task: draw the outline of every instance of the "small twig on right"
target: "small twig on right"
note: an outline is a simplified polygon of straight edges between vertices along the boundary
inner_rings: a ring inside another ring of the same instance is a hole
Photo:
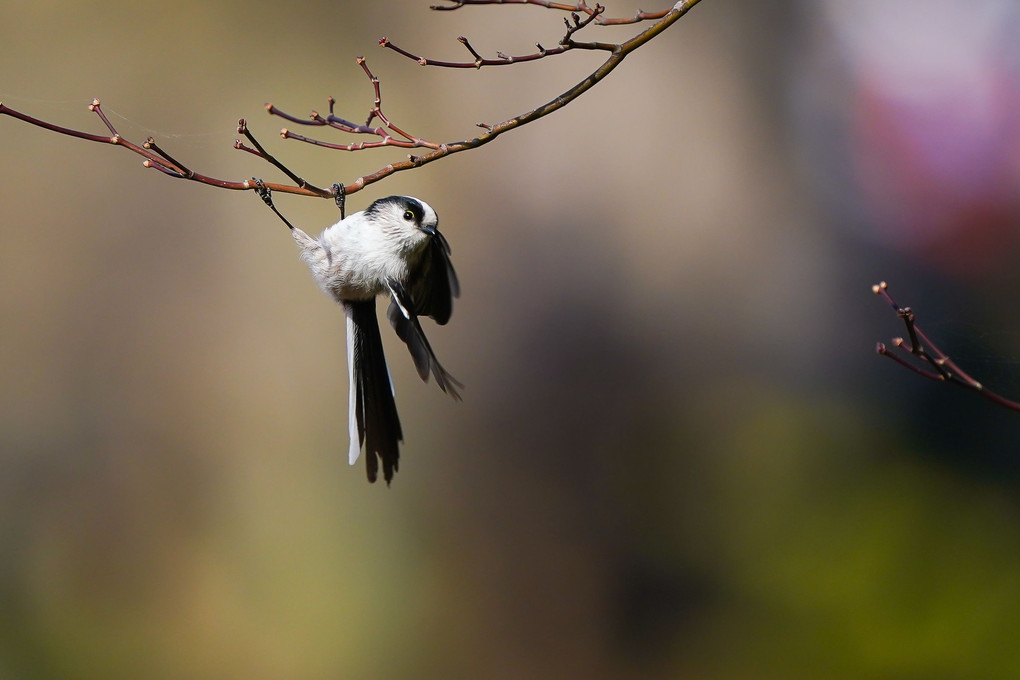
[[[904,322],[909,340],[898,337],[892,339],[893,348],[903,350],[904,357],[895,353],[883,343],[877,343],[876,350],[878,354],[890,358],[900,365],[923,377],[936,381],[952,383],[976,392],[1000,406],[1013,410],[1020,411],[1020,403],[1010,400],[989,390],[965,372],[951,359],[935,345],[916,323],[916,317],[911,307],[902,307],[892,299],[887,290],[887,285],[884,281],[872,287],[872,292],[884,298]],[[932,367],[935,371],[925,370],[925,365]],[[914,364],[909,360],[912,356],[915,360]]]

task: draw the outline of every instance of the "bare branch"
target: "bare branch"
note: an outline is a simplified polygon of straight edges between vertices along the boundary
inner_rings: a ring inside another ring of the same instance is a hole
[[[292,139],[335,150],[353,151],[390,146],[405,148],[422,148],[439,149],[442,144],[415,137],[393,124],[383,112],[381,106],[381,89],[379,79],[371,72],[364,57],[358,57],[357,61],[373,85],[375,97],[365,125],[359,125],[338,117],[334,113],[335,101],[332,97],[328,98],[329,114],[325,119],[316,111],[312,111],[308,119],[302,119],[279,110],[272,103],[266,104],[267,112],[300,125],[328,126],[347,133],[378,136],[379,141],[344,144],[337,144],[314,139],[292,132],[285,128],[281,130],[281,136],[285,139]],[[381,122],[382,126],[371,127],[375,118]],[[404,139],[393,138],[393,133]]]
[[[564,53],[574,48],[594,50],[612,51],[618,48],[618,44],[593,42],[578,43],[573,40],[573,35],[601,17],[606,8],[597,3],[594,8],[583,7],[587,15],[583,20],[577,12],[571,12],[571,19],[564,18],[566,29],[565,35],[560,40],[557,48],[545,49],[540,44],[536,44],[538,52],[526,55],[510,56],[498,51],[496,59],[483,58],[471,45],[464,35],[457,38],[475,59],[469,62],[450,62],[420,57],[394,44],[386,37],[379,39],[379,45],[392,50],[416,62],[422,66],[432,66],[444,68],[470,68],[479,69],[485,66],[503,66],[521,62],[533,61]],[[455,7],[446,7],[443,9],[455,9]]]
[[[254,146],[254,150],[246,147],[239,141],[235,141],[235,148],[247,151],[256,155],[262,158],[276,167],[286,174],[298,187],[309,190],[320,196],[327,197],[332,196],[331,192],[311,185],[291,171],[273,156],[267,152],[248,129],[246,122],[243,118],[238,121],[238,126],[237,130],[239,134],[243,134]]]
[[[550,9],[572,12],[582,12],[590,15],[594,12],[583,0],[572,5],[552,2],[548,0],[448,0],[453,4],[447,5],[431,5],[430,9],[440,11],[448,11],[455,10],[467,5],[518,4],[534,5]],[[658,12],[646,12],[639,10],[630,17],[615,18],[599,17],[595,22],[600,25],[613,25],[630,24],[645,21],[662,19],[669,10]]]
[[[891,359],[921,376],[936,381],[952,383],[976,392],[995,403],[1009,409],[1020,411],[1020,403],[1008,399],[989,390],[965,372],[932,342],[930,338],[917,326],[914,312],[908,307],[902,307],[895,302],[888,293],[887,285],[884,281],[873,286],[872,291],[883,298],[896,312],[905,324],[909,341],[899,338],[893,338],[894,348],[901,350],[906,357],[896,354],[883,343],[878,343],[876,347],[877,353]],[[931,366],[935,371],[926,370],[920,366]],[[916,361],[912,364],[907,358],[912,358]]]
[[[157,145],[154,139],[150,136],[143,145],[143,149],[151,150],[163,158],[172,166],[178,169],[178,174],[182,173],[188,178],[193,177],[195,173],[171,156]],[[152,165],[158,169],[167,169],[160,165]]]
[[[474,138],[444,143],[432,141],[410,134],[392,122],[383,112],[379,79],[370,71],[363,56],[356,59],[373,86],[375,100],[363,126],[334,115],[334,98],[329,98],[329,115],[324,117],[314,110],[308,119],[298,118],[267,104],[267,112],[298,125],[328,127],[349,134],[372,136],[375,140],[340,144],[315,139],[283,129],[280,136],[331,149],[349,151],[386,147],[428,149],[421,155],[409,155],[406,160],[386,165],[345,185],[346,194],[351,194],[396,172],[417,168],[452,154],[482,146],[505,133],[557,111],[588,91],[618,66],[626,56],[659,35],[698,4],[700,0],[679,0],[669,11],[652,14],[640,12],[631,20],[611,20],[604,17],[605,8],[598,4],[590,8],[582,1],[574,5],[537,1],[462,0],[436,9],[455,9],[466,4],[534,4],[552,9],[571,11],[571,16],[565,19],[566,31],[558,46],[549,50],[536,43],[537,53],[513,57],[498,52],[496,59],[484,59],[464,37],[460,41],[475,59],[471,62],[438,62],[418,57],[382,39],[380,44],[422,64],[460,68],[479,68],[486,65],[502,65],[540,59],[574,49],[600,50],[610,52],[608,59],[592,73],[557,97],[533,109],[497,124],[479,123],[484,133]],[[234,190],[256,190],[253,180],[230,181],[198,173],[178,161],[149,138],[140,146],[122,138],[94,100],[89,109],[98,115],[111,134],[107,136],[67,128],[34,118],[0,103],[0,113],[53,132],[89,141],[122,146],[143,157],[143,164],[171,177]],[[238,130],[252,146],[235,140],[235,148],[263,159],[287,175],[295,185],[264,183],[272,191],[320,198],[335,197],[335,189],[324,189],[308,183],[265,150],[240,119]],[[576,42],[573,35],[591,24],[631,23],[654,20],[644,31],[621,43]]]
[[[248,190],[256,188],[250,180],[238,181],[223,180],[195,172],[180,164],[149,140],[144,145],[140,146],[122,138],[100,109],[100,101],[95,98],[89,106],[90,110],[98,114],[110,132],[110,136],[97,135],[60,126],[37,119],[10,108],[0,102],[0,115],[7,115],[43,129],[87,141],[110,144],[126,148],[144,158],[143,166],[156,169],[173,178],[193,181],[224,189],[239,190]],[[287,193],[310,196],[321,196],[310,188],[266,183],[272,190]],[[326,192],[326,196],[332,195]]]
[[[443,144],[422,156],[411,156],[405,161],[391,164],[373,173],[361,177],[348,186],[348,191],[355,191],[394,173],[419,167],[454,153],[478,147],[490,142],[501,134],[527,124],[552,113],[575,100],[603,79],[621,63],[625,57],[659,35],[698,4],[701,0],[680,0],[664,16],[639,34],[626,41],[615,46],[609,58],[587,77],[554,99],[536,108],[495,125],[480,124],[487,131],[477,138]]]
[[[563,53],[577,45],[562,45],[549,49],[544,49],[541,45],[535,44],[539,51],[533,54],[509,56],[505,55],[497,55],[497,59],[486,59],[479,56],[474,62],[452,62],[425,58],[416,55],[394,44],[388,38],[384,37],[378,40],[380,46],[390,49],[416,62],[422,66],[433,66],[445,68],[471,68],[478,69],[484,66],[497,66],[536,60]],[[458,40],[467,46],[467,40],[461,36]]]

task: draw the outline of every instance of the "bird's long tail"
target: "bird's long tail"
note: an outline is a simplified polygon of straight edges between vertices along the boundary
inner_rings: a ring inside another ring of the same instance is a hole
[[[363,443],[365,448],[367,473],[370,482],[376,481],[380,458],[382,462],[385,481],[389,484],[398,467],[399,457],[399,444],[402,440],[402,433],[386,362],[373,299],[364,301],[345,302],[344,307],[347,323],[347,341],[350,388],[349,401],[349,430],[351,439],[348,462],[353,465],[358,458]]]

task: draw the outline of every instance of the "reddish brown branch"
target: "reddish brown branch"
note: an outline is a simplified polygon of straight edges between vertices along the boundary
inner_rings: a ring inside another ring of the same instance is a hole
[[[917,326],[915,313],[908,307],[901,307],[890,297],[885,281],[871,287],[874,293],[881,296],[895,311],[904,322],[909,340],[897,337],[892,340],[894,348],[902,351],[903,356],[896,354],[883,343],[878,343],[876,347],[877,353],[891,359],[921,376],[936,381],[952,383],[976,392],[999,405],[1014,410],[1020,411],[1020,403],[1005,398],[989,390],[965,372],[932,342],[930,338]],[[925,370],[924,366],[930,366],[935,371]],[[907,358],[914,358],[913,363]]]
[[[341,144],[326,142],[294,133],[285,128],[281,130],[281,136],[285,139],[292,139],[335,150],[353,151],[390,146],[401,148],[423,148],[437,149],[441,147],[440,143],[428,141],[409,134],[392,122],[382,111],[381,85],[378,78],[371,72],[364,57],[358,57],[357,61],[372,84],[374,91],[374,102],[364,125],[359,125],[336,116],[334,112],[335,99],[328,97],[329,115],[324,118],[316,111],[312,111],[308,119],[301,119],[278,109],[271,103],[265,104],[268,113],[300,125],[327,126],[351,134],[371,135],[379,138],[378,141]],[[382,126],[371,126],[377,118]],[[397,135],[403,139],[396,138],[392,135]]]
[[[466,5],[519,4],[535,5],[549,9],[572,12],[582,12],[590,15],[594,12],[593,8],[589,8],[583,0],[572,5],[552,2],[548,0],[448,0],[453,4],[447,5],[431,5],[430,9],[440,11],[447,11],[459,9]],[[612,18],[601,16],[595,22],[600,25],[613,25],[628,24],[661,19],[667,14],[669,10],[658,12],[646,12],[639,10],[630,17]]]
[[[188,180],[220,188],[235,190],[255,189],[250,180],[234,181],[221,179],[194,172],[181,164],[160,148],[150,139],[140,146],[122,138],[102,111],[99,99],[94,99],[88,108],[98,115],[110,132],[110,136],[98,135],[60,126],[40,120],[6,106],[0,101],[0,115],[7,115],[35,126],[64,135],[93,142],[110,144],[126,148],[144,158],[143,166],[156,169],[173,178]],[[266,183],[272,190],[287,193],[312,196],[322,195],[313,188]],[[324,196],[331,196],[330,192],[326,191]]]
[[[143,145],[143,149],[151,150],[167,161],[170,165],[177,169],[175,174],[182,174],[188,178],[193,177],[195,173],[171,156],[157,145],[155,141],[152,137],[148,137],[146,141]],[[161,165],[155,164],[151,166],[163,170],[169,170]]]
[[[424,148],[429,150],[420,156],[410,154],[406,160],[389,164],[346,185],[346,194],[351,194],[396,172],[417,168],[452,154],[482,146],[504,133],[548,115],[567,105],[596,85],[620,64],[626,56],[659,35],[698,4],[700,0],[678,0],[671,10],[653,15],[642,13],[632,21],[605,20],[601,4],[591,8],[581,2],[575,5],[537,2],[521,2],[516,4],[534,4],[574,12],[567,22],[567,30],[559,47],[550,49],[537,45],[539,52],[515,58],[498,52],[496,60],[482,60],[483,64],[504,64],[537,59],[576,48],[607,51],[611,54],[600,67],[556,98],[531,110],[497,124],[479,123],[485,132],[478,137],[447,143],[429,141],[410,134],[394,124],[382,111],[380,83],[360,56],[358,62],[373,85],[375,97],[365,125],[359,125],[334,115],[334,99],[329,98],[329,115],[324,117],[314,111],[308,119],[299,118],[278,110],[271,104],[265,105],[268,112],[296,124],[329,127],[351,134],[371,135],[377,138],[373,141],[345,144],[325,142],[282,130],[282,136],[322,147],[351,151],[390,146],[401,148]],[[253,180],[231,181],[200,174],[188,168],[155,144],[150,137],[142,147],[124,140],[102,112],[97,99],[90,108],[98,115],[110,132],[110,136],[98,135],[63,127],[37,119],[0,104],[0,115],[7,115],[50,131],[84,140],[122,146],[143,157],[145,166],[154,168],[169,176],[227,189],[246,190],[257,189]],[[333,197],[336,191],[313,186],[291,171],[265,150],[250,133],[242,119],[238,129],[253,146],[236,141],[235,148],[259,157],[285,173],[296,185],[264,184],[273,191],[315,197]],[[619,44],[574,42],[572,35],[592,23],[625,23],[654,18],[654,23],[637,35]],[[441,65],[415,56],[383,40],[381,44],[421,63]],[[464,40],[464,44],[477,60],[466,65],[475,68],[480,55]],[[458,4],[499,4],[490,0],[485,2],[466,0]],[[382,124],[373,127],[375,120]]]
[[[297,175],[266,151],[249,130],[243,118],[238,121],[237,132],[243,134],[252,144],[255,149],[250,149],[244,146],[239,140],[235,141],[235,147],[258,156],[276,167],[289,177],[299,188],[308,190],[319,196],[326,197],[332,196],[331,192],[312,185]]]
[[[617,48],[618,44],[594,42],[575,42],[572,35],[601,18],[605,10],[604,6],[596,4],[594,8],[582,7],[571,7],[549,4],[542,5],[559,9],[575,9],[569,18],[564,18],[566,32],[556,48],[546,49],[536,43],[537,53],[511,56],[498,51],[496,59],[484,58],[473,48],[466,37],[460,35],[457,39],[475,59],[471,62],[454,62],[431,59],[415,55],[409,51],[394,44],[387,37],[379,38],[379,45],[392,50],[414,61],[422,66],[432,66],[444,68],[470,68],[479,69],[485,66],[503,66],[521,62],[533,61],[561,54],[575,48],[582,49],[612,51]],[[456,9],[457,7],[433,7],[433,9]],[[586,15],[583,20],[577,11],[584,11]]]
[[[363,176],[350,185],[349,189],[356,190],[396,172],[416,168],[454,153],[482,146],[504,133],[543,117],[567,105],[586,92],[608,75],[631,53],[659,35],[698,4],[701,0],[679,0],[663,17],[637,35],[622,43],[615,45],[608,59],[587,77],[554,99],[532,110],[495,125],[480,124],[487,131],[477,138],[444,144],[420,157],[412,156],[405,161],[388,165],[372,174]]]
[[[533,61],[565,52],[578,45],[561,45],[554,48],[546,49],[537,43],[538,52],[531,54],[510,56],[499,53],[495,59],[486,59],[479,56],[475,61],[467,62],[453,62],[426,58],[418,56],[394,44],[388,38],[384,37],[378,40],[380,46],[394,51],[416,62],[422,66],[434,66],[444,68],[469,68],[478,69],[484,66],[496,66],[522,62]],[[466,45],[466,40],[462,37],[457,39]]]

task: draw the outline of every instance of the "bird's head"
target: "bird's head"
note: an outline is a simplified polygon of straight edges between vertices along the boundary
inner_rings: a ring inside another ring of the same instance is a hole
[[[391,196],[374,201],[364,212],[364,217],[370,222],[378,225],[384,234],[392,239],[404,249],[415,250],[425,245],[429,238],[437,234],[438,218],[433,208],[420,199],[406,196]]]

